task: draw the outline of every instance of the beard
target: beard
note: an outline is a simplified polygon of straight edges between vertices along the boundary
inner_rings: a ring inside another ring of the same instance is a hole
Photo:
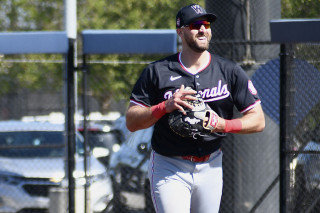
[[[189,47],[194,51],[200,53],[201,53],[209,49],[209,44],[211,39],[211,35],[208,35],[204,37],[208,38],[207,39],[207,43],[205,44],[199,44],[196,37],[192,37],[192,36],[185,37],[186,42]],[[204,36],[203,32],[202,34],[198,34],[197,36]]]

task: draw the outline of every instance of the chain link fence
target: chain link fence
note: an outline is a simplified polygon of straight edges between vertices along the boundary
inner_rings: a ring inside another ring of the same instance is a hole
[[[264,1],[246,0],[229,0],[231,1],[217,0],[212,1],[208,0],[206,2],[206,10],[217,15],[217,19],[213,26],[212,32],[213,36],[213,45],[211,45],[211,51],[221,56],[243,63],[264,62],[276,56],[279,52],[279,47],[276,45],[271,45],[270,38],[269,21],[272,19],[279,19],[281,16],[281,1],[277,0]]]
[[[307,43],[305,44],[297,44],[290,47],[293,51],[289,51],[289,57],[293,57],[290,73],[290,92],[291,90],[290,100],[291,112],[290,117],[291,125],[288,134],[290,141],[286,144],[287,156],[287,163],[290,169],[287,175],[289,180],[288,187],[288,211],[293,212],[320,212],[320,199],[319,186],[320,182],[319,175],[319,164],[320,154],[319,150],[320,144],[320,89],[319,85],[320,81],[320,60],[319,62],[320,47],[320,43]]]
[[[279,144],[280,134],[280,45],[270,43],[269,20],[280,18],[280,1],[229,1],[206,1],[206,11],[216,13],[219,19],[213,26],[213,39],[210,47],[210,51],[239,63],[247,72],[259,93],[266,118],[266,129],[261,133],[246,135],[230,134],[223,143],[223,153],[224,185],[220,213],[252,213],[279,212],[280,148]],[[320,168],[320,135],[320,103],[319,99],[320,71],[320,45],[316,43],[291,45],[289,55],[292,59],[291,68],[290,87],[288,91],[291,107],[289,127],[290,144],[286,144],[287,168],[287,212],[320,212],[320,205]],[[109,173],[102,173],[98,176],[88,176],[86,181],[95,187],[86,199],[93,200],[96,192],[104,191],[107,195],[101,195],[101,200],[110,204],[112,211],[118,213],[131,213],[154,212],[149,194],[148,181],[146,177],[146,168],[149,154],[151,129],[132,134],[125,129],[124,118],[121,116],[117,121],[106,119],[100,123],[92,117],[88,118],[88,130],[106,149],[108,138],[112,136],[112,142],[108,149],[111,154],[98,159]],[[2,88],[0,92],[0,120],[34,120],[43,121],[52,118],[59,118],[65,107],[63,61],[60,56],[3,56],[0,60],[0,84]],[[0,165],[0,212],[36,213],[54,211],[50,203],[50,187],[63,186],[63,183],[48,177],[49,171],[54,169],[54,164],[48,163],[41,167],[34,161],[38,158],[26,162],[39,173],[43,171],[46,177],[33,176],[28,178],[18,172],[22,168],[11,154],[10,160],[3,161]],[[102,95],[96,92],[102,89],[109,92],[108,85],[115,83],[123,77],[114,75],[107,70],[113,66],[111,61],[88,59],[88,81],[87,102],[90,112],[98,112],[103,114],[109,111],[117,111],[123,116],[129,100],[117,100],[117,94],[106,93]],[[77,111],[81,114],[84,90],[83,75],[80,69],[77,75]],[[48,148],[43,137],[34,137],[31,144],[21,144],[19,150],[37,147],[38,153]],[[17,149],[12,138],[0,136],[0,153],[9,154],[8,149]],[[76,204],[78,211],[84,211],[85,203],[84,191],[79,189]],[[39,201],[32,205],[18,194],[28,192],[33,199],[39,194],[43,203]],[[103,127],[114,128],[125,132],[111,132]],[[94,203],[87,202],[88,213],[93,209]],[[126,69],[126,64],[118,63],[116,69]],[[51,147],[53,151],[64,152],[62,147]],[[79,176],[78,182],[84,187],[83,176]],[[65,202],[59,213],[68,209]],[[97,207],[97,212],[109,212],[109,209],[102,210]],[[148,62],[137,64],[142,69]],[[23,77],[16,78],[17,74],[23,72]],[[103,187],[96,186],[92,183],[102,183]],[[84,153],[79,147],[79,157]],[[89,155],[93,155],[93,145]],[[60,167],[60,173],[64,171],[64,167]],[[28,82],[37,82],[32,86]],[[62,197],[56,197],[52,200],[58,200]],[[14,170],[8,167],[9,163]]]
[[[232,1],[225,1],[219,0],[215,1],[206,1],[206,10],[217,14],[217,20],[213,25],[213,37],[210,51],[232,60],[238,62],[249,75],[258,91],[262,102],[263,110],[270,109],[266,113],[266,129],[261,133],[249,135],[229,135],[223,144],[224,158],[223,157],[224,183],[220,212],[235,212],[239,213],[256,212],[278,212],[279,208],[279,117],[277,121],[274,116],[279,116],[279,81],[279,59],[277,59],[280,51],[279,45],[271,43],[269,23],[270,19],[279,19],[281,16],[281,2],[276,0],[268,1],[250,1],[246,0]],[[270,95],[272,99],[267,98]]]
[[[25,116],[43,115],[47,115],[51,112],[63,112],[64,100],[62,95],[63,93],[63,59],[60,57],[22,55],[8,56],[2,55],[0,59],[0,79],[2,87],[0,94],[0,105],[1,109],[0,114],[0,119],[5,120],[20,119]]]

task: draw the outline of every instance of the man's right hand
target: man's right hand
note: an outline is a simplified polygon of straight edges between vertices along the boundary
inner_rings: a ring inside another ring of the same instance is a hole
[[[197,100],[197,98],[193,96],[198,93],[197,92],[189,87],[185,88],[185,86],[183,85],[181,85],[180,89],[179,89],[175,92],[171,98],[166,101],[166,109],[167,113],[169,113],[175,110],[179,110],[184,114],[186,114],[183,107],[191,109],[194,107],[187,102],[189,100]]]

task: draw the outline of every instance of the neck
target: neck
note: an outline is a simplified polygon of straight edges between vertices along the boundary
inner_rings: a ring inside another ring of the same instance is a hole
[[[210,56],[208,51],[204,51],[200,53],[192,51],[183,51],[182,49],[181,54],[181,61],[185,67],[193,73],[196,73],[209,63]]]

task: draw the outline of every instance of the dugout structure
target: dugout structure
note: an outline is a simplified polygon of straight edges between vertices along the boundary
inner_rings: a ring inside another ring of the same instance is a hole
[[[320,47],[320,19],[300,20],[271,20],[270,25],[272,42],[280,43],[280,144],[279,148],[280,152],[280,209],[280,213],[289,212],[316,212],[320,211],[318,186],[320,180],[317,176],[318,170],[318,159],[320,153],[317,144],[320,143],[319,130],[320,78],[320,63],[319,59]],[[303,163],[308,159],[308,164]],[[312,182],[311,186],[307,182]],[[302,166],[301,170],[297,170]]]

